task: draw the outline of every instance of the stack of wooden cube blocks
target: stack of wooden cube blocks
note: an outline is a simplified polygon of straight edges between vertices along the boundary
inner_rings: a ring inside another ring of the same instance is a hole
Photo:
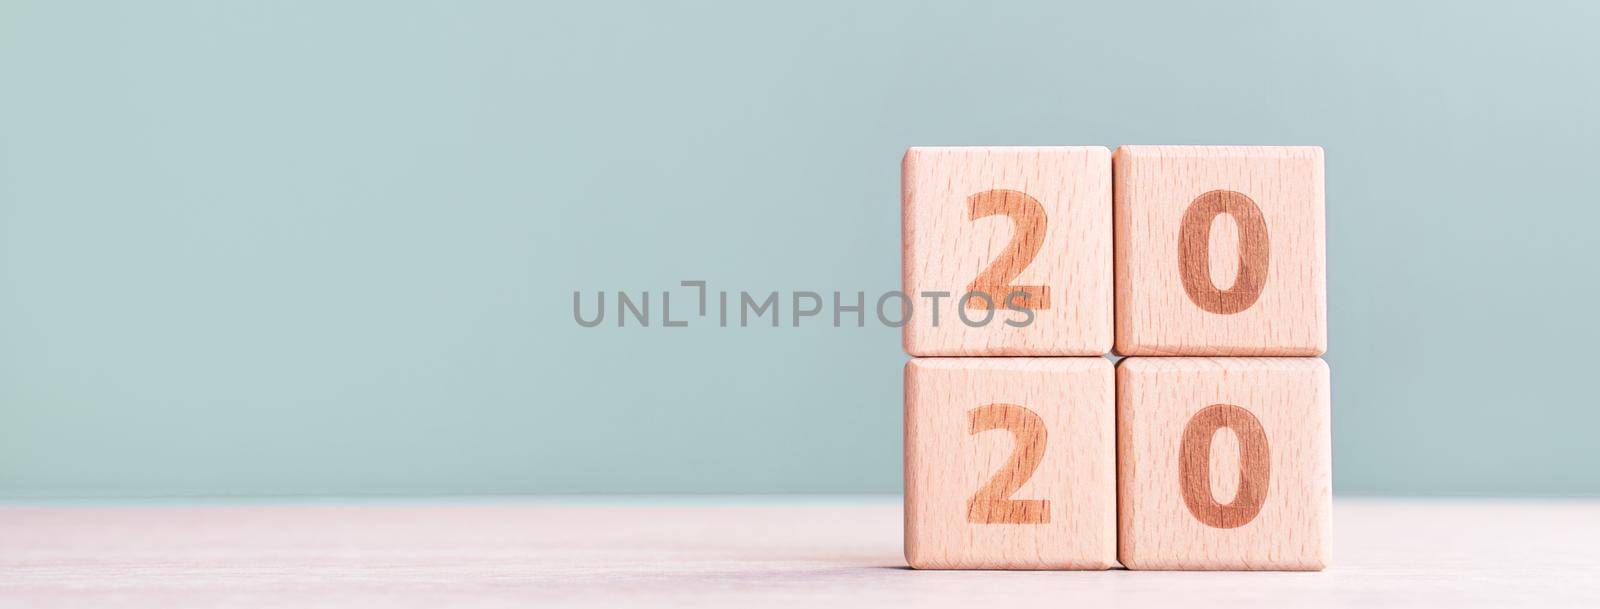
[[[1122,146],[1113,154],[1104,147],[911,148],[903,167],[903,289],[917,305],[904,329],[905,349],[913,358],[905,368],[905,555],[911,567],[942,569],[1110,569],[1239,570],[1320,570],[1329,562],[1331,534],[1330,409],[1326,322],[1323,152],[1319,147]]]

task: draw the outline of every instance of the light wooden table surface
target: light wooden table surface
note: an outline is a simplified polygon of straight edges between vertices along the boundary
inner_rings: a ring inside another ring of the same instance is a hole
[[[1334,567],[1322,573],[1046,572],[929,572],[904,569],[898,498],[799,498],[591,499],[335,503],[329,502],[109,506],[53,505],[0,507],[0,607],[534,607],[573,606],[796,607],[835,609],[854,606],[933,607],[1329,607],[1538,606],[1600,607],[1600,501],[1339,500],[1335,507]]]

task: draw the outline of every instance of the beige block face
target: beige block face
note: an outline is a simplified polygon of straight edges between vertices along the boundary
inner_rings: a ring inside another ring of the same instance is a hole
[[[1115,564],[1116,520],[1113,369],[1108,359],[1097,358],[933,358],[912,360],[905,368],[905,553],[909,566],[921,569],[1107,569]]]
[[[903,290],[911,297],[914,311],[903,331],[906,352],[914,356],[1026,356],[1105,355],[1113,341],[1112,310],[1110,153],[1105,147],[1010,147],[920,148],[909,149],[903,161]],[[991,295],[993,310],[980,297],[961,302],[973,290]],[[923,292],[947,292],[935,307]],[[1033,313],[1032,321],[1019,328],[1027,319],[1022,307]]]
[[[1331,474],[1329,378],[1327,365],[1318,358],[1134,358],[1122,359],[1117,368],[1119,559],[1128,569],[1213,570],[1320,570],[1329,562],[1331,537]]]
[[[1116,260],[1116,352],[1125,355],[1315,356],[1325,352],[1327,343],[1325,281],[1324,161],[1321,147],[1122,146],[1113,159]]]

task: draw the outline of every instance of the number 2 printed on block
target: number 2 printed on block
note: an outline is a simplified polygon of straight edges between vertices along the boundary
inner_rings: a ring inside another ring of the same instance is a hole
[[[1103,569],[1114,564],[1116,535],[1115,435],[1113,370],[1105,358],[919,358],[907,363],[905,391],[905,538],[907,563],[916,568]]]
[[[1096,146],[1056,147],[915,147],[907,150],[902,166],[902,290],[915,307],[903,328],[906,352],[914,356],[1099,356],[1109,352],[1112,341],[1112,258],[1110,150]]]
[[[1005,465],[974,495],[967,501],[968,522],[983,524],[1041,524],[1050,522],[1050,502],[1044,499],[1019,500],[1011,498],[1036,471],[1045,453],[1047,434],[1044,422],[1037,413],[1017,405],[995,403],[971,410],[968,414],[971,434],[994,430],[1005,430],[1011,433],[1014,444],[1013,450]]]
[[[964,298],[965,306],[972,308],[990,308],[1001,302],[999,308],[1027,308],[1042,310],[1050,308],[1049,287],[1040,285],[1013,286],[1012,282],[1035,260],[1044,242],[1049,221],[1044,207],[1037,199],[1025,193],[1013,190],[997,189],[975,194],[968,198],[969,219],[974,220],[1002,214],[1011,219],[1013,227],[1012,237],[1002,252],[967,288],[968,293],[984,294],[979,298]]]

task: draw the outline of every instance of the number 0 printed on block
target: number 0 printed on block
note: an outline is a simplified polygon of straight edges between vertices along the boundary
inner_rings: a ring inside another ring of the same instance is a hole
[[[1116,300],[1116,351],[1123,355],[1313,356],[1326,351],[1323,152],[1319,147],[1121,146],[1113,157]]]
[[[1169,358],[1135,357],[1122,360],[1117,368],[1119,560],[1130,569],[1247,570],[1318,570],[1328,563],[1330,548],[1331,475],[1328,367],[1318,358]]]

